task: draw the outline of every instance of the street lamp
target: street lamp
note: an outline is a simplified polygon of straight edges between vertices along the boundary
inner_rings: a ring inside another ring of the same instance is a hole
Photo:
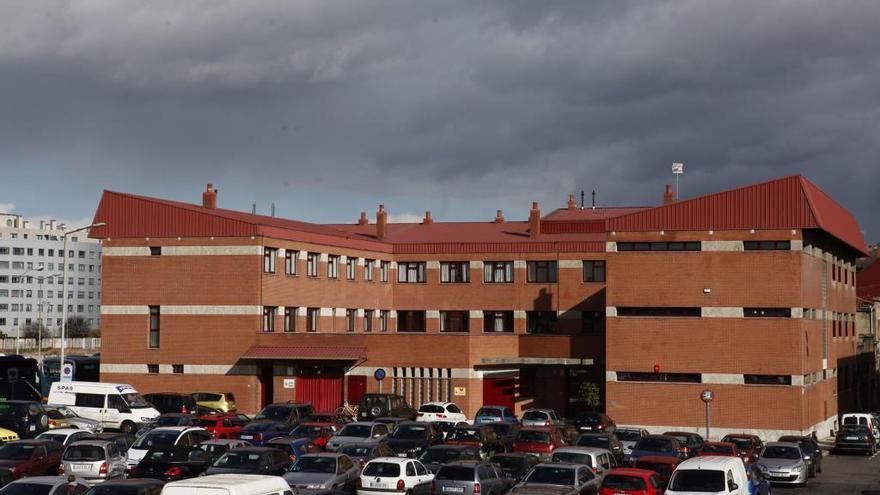
[[[26,284],[26,277],[29,273],[42,271],[44,266],[43,263],[39,263],[37,267],[28,269],[19,275],[21,284]],[[20,341],[21,327],[20,324],[17,328],[16,337],[16,355],[20,355]],[[38,326],[39,324],[39,316],[38,319]],[[38,298],[38,305],[39,303],[39,296]]]
[[[67,266],[68,268],[67,257],[68,253],[67,248],[67,239],[70,234],[93,228],[106,226],[106,222],[100,222],[62,233],[63,247],[62,286],[62,320],[60,350],[59,371],[61,374],[61,379],[63,382],[63,374],[65,355],[65,340],[67,320],[68,297],[67,296]]]

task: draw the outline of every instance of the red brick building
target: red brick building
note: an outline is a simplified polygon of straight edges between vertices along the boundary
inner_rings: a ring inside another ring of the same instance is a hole
[[[391,224],[382,206],[371,223],[365,214],[354,224],[320,225],[218,209],[216,191],[209,185],[201,206],[105,191],[94,219],[107,224],[91,233],[104,241],[102,380],[129,382],[142,391],[230,390],[243,410],[253,411],[271,400],[312,400],[319,409],[333,409],[344,399],[355,401],[366,391],[396,391],[416,405],[431,400],[455,400],[470,415],[482,404],[541,405],[570,413],[579,409],[578,388],[584,381],[601,384],[608,413],[620,424],[645,425],[651,429],[699,427],[704,421],[700,390],[714,390],[714,430],[803,431],[828,427],[850,400],[848,359],[855,351],[855,259],[864,254],[865,244],[854,217],[803,177],[794,176],[676,203],[669,193],[660,207],[581,209],[570,196],[568,206],[543,216],[535,203],[528,221],[506,221],[501,212],[487,222],[434,222],[429,212],[419,224]],[[373,376],[379,367],[387,373],[381,384]]]

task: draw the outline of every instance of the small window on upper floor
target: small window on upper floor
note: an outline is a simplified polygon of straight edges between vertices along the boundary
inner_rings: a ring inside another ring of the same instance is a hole
[[[320,253],[307,253],[307,277],[319,277],[318,268],[320,257]]]
[[[514,280],[514,265],[512,261],[484,261],[484,283],[512,283]]]
[[[527,261],[527,282],[534,283],[556,283],[558,278],[558,265],[556,261]]]
[[[276,264],[278,249],[266,247],[263,254],[263,267],[264,273],[276,273]]]
[[[398,283],[422,283],[426,282],[426,262],[398,262]]]
[[[606,278],[606,265],[604,260],[585,260],[583,263],[583,282],[605,282]]]
[[[358,259],[359,258],[347,257],[346,262],[346,280],[356,280],[356,270]]]
[[[469,262],[465,261],[459,261],[457,262],[440,262],[440,283],[469,283]]]
[[[745,251],[768,250],[791,250],[791,241],[744,241],[743,245]]]
[[[297,265],[298,251],[286,249],[285,252],[285,275],[297,275]]]
[[[338,277],[339,255],[328,255],[328,278],[333,279],[337,279]]]
[[[791,308],[744,308],[743,311],[746,318],[759,318],[763,317],[772,318],[791,318]]]
[[[160,246],[151,246],[149,247],[150,255],[153,256],[161,256],[162,252]]]

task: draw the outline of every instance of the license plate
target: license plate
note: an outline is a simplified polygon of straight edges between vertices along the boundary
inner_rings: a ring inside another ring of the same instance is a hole
[[[852,441],[856,441],[860,439],[857,437],[845,437],[845,440]]]
[[[89,471],[91,470],[91,465],[87,464],[74,464],[70,467],[72,471],[80,472]]]
[[[448,493],[463,493],[465,488],[461,487],[452,487],[444,486],[443,488],[442,486],[442,491]]]
[[[407,457],[407,454],[405,453],[397,453],[396,456],[399,457],[403,458]]]
[[[370,487],[375,488],[383,488],[384,483],[380,482],[371,482],[370,485]]]
[[[252,440],[254,437],[251,435],[240,435],[240,439],[245,440]]]

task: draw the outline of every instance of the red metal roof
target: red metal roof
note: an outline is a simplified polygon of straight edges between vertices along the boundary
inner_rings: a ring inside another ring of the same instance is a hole
[[[857,289],[857,296],[864,299],[869,299],[880,298],[880,259],[878,259],[859,272],[858,271],[856,279]]]
[[[366,358],[366,348],[354,346],[253,346],[241,356],[244,359],[280,359],[303,360],[358,360]]]
[[[616,207],[576,208],[572,209],[564,208],[560,208],[553,211],[544,217],[543,220],[555,222],[560,221],[574,221],[597,220],[602,220],[652,208],[649,206],[635,206],[631,207]]]

